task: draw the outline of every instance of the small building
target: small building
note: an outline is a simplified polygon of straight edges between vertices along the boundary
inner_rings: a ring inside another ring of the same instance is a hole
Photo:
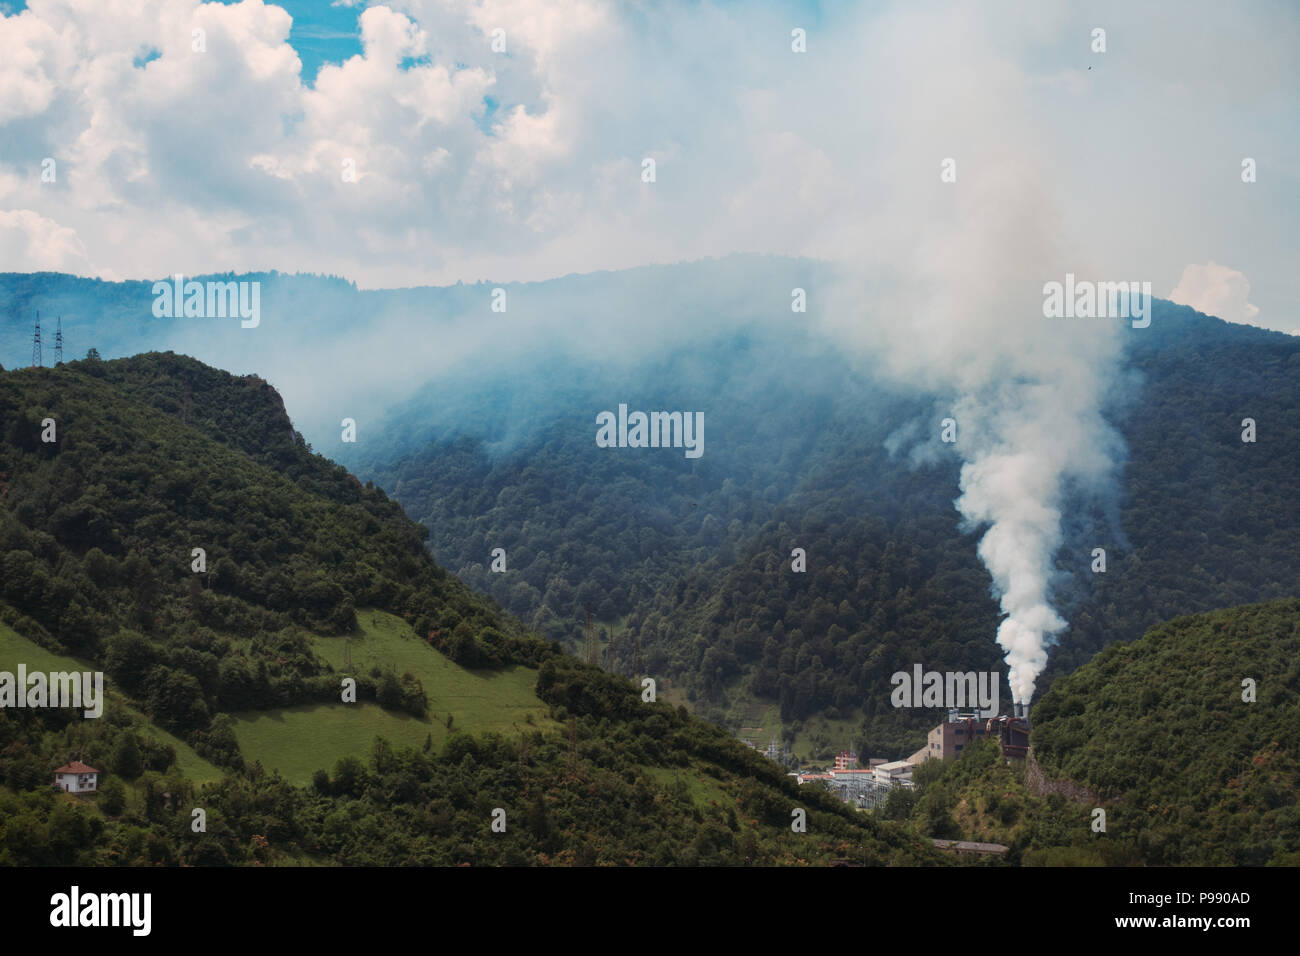
[[[884,763],[876,766],[871,771],[877,784],[885,787],[896,785],[910,786],[912,782],[912,773],[914,766],[906,760]]]
[[[959,856],[1000,856],[1008,852],[1008,847],[1003,845],[977,842],[933,839],[932,844],[938,849],[949,851]]]
[[[98,776],[100,771],[78,761],[72,761],[54,771],[54,787],[65,792],[76,793],[92,793],[97,791]]]
[[[808,782],[815,782],[826,781],[832,779],[832,775],[824,772],[801,772],[793,775],[796,777],[797,783],[801,785]]]
[[[834,768],[837,771],[852,770],[858,767],[859,758],[858,754],[850,750],[839,753],[836,757]]]

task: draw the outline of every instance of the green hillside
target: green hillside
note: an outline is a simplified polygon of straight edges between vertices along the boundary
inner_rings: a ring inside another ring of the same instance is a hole
[[[423,685],[430,709],[425,717],[384,709],[371,701],[350,705],[340,701],[234,714],[234,730],[242,755],[298,784],[308,784],[315,770],[328,770],[342,756],[366,757],[376,736],[384,737],[396,747],[422,747],[427,741],[440,747],[455,730],[475,734],[491,732],[518,734],[531,729],[559,731],[560,725],[548,717],[546,707],[534,694],[537,670],[513,665],[497,670],[470,671],[457,665],[418,638],[401,618],[370,608],[358,613],[358,629],[346,648],[344,638],[312,638],[311,650],[341,673],[347,673],[344,655],[350,653],[354,672],[367,673],[374,667],[389,672],[413,674]]]
[[[1187,865],[1300,864],[1300,622],[1300,600],[1284,599],[1177,619],[1154,628],[1136,643],[1110,646],[1082,668],[1059,680],[1033,708],[1032,748],[1037,767],[1005,765],[989,743],[941,767],[926,767],[926,786],[913,807],[895,807],[892,816],[907,816],[918,833],[939,837],[955,835],[1012,845],[1014,857],[1028,863]],[[1095,808],[1105,810],[1105,833],[1092,832]],[[1254,701],[1243,700],[1246,680],[1254,681]]]
[[[592,864],[824,864],[847,855],[874,864],[946,862],[923,841],[790,780],[781,768],[677,707],[642,700],[639,685],[576,662],[438,567],[423,546],[427,534],[384,495],[305,446],[272,388],[257,377],[233,377],[179,355],[151,355],[0,373],[0,611],[7,654],[20,661],[105,671],[110,707],[99,721],[56,710],[0,710],[0,865],[232,864],[505,865]],[[55,794],[49,771],[73,758],[104,764],[105,780],[96,796]],[[807,832],[790,830],[795,809],[807,812]],[[357,703],[342,700],[345,679],[356,680]],[[496,809],[510,821],[504,833],[490,826]],[[206,829],[191,829],[192,810],[204,810]]]
[[[79,752],[83,761],[98,768],[102,763],[107,770],[116,740],[114,733],[93,733],[111,725],[127,728],[143,740],[151,742],[158,748],[174,752],[174,764],[186,778],[197,785],[220,779],[222,771],[200,756],[183,740],[155,725],[123,695],[106,683],[104,710],[114,718],[101,725],[95,720],[70,721],[64,730],[68,744]],[[95,669],[88,662],[52,652],[19,635],[0,621],[0,671],[16,673],[19,663],[25,664],[29,672],[35,670],[46,672],[82,672]]]

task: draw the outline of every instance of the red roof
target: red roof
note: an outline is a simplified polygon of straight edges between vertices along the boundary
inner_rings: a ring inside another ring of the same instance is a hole
[[[74,773],[80,774],[93,773],[97,774],[101,772],[78,761],[73,761],[53,771],[55,774]]]

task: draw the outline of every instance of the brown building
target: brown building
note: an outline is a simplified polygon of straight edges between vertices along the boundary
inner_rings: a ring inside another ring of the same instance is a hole
[[[978,737],[986,734],[988,721],[976,715],[955,716],[937,726],[928,733],[925,759],[944,759],[961,755],[966,746]]]
[[[1029,741],[1029,723],[1027,717],[1022,717],[1020,705],[1016,705],[1016,716],[982,717],[976,714],[961,714],[950,712],[948,720],[934,727],[928,734],[926,746],[908,758],[908,762],[918,764],[930,759],[944,759],[959,756],[972,741],[987,734],[997,734],[1003,755],[1009,759],[1024,759],[1028,751]]]

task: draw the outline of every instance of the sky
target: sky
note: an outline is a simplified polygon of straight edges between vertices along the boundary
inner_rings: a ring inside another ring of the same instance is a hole
[[[540,278],[755,252],[861,264],[865,272],[927,276],[949,268],[937,259],[972,246],[959,237],[972,210],[1012,207],[1038,237],[1068,250],[1046,274],[1015,274],[1029,285],[1062,279],[1061,270],[1101,280],[1151,281],[1153,293],[1226,318],[1290,332],[1300,327],[1298,249],[1300,10],[1292,3],[892,3],[855,4],[534,2],[530,0],[433,0],[201,3],[190,0],[0,0],[0,271],[62,271],[111,279],[273,269],[342,275],[367,288]],[[944,160],[954,160],[955,182],[940,179]],[[806,31],[805,53],[794,51],[793,30]],[[1255,182],[1241,181],[1244,161],[1253,160]]]

